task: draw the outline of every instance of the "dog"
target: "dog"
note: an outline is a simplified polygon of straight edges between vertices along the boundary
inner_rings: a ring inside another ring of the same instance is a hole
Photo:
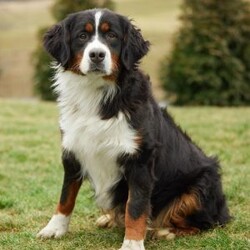
[[[174,121],[166,110],[159,107],[152,95],[150,79],[139,68],[140,61],[148,52],[150,43],[144,39],[140,31],[128,18],[105,9],[92,9],[71,14],[65,19],[51,28],[44,36],[44,46],[47,51],[57,62],[54,87],[58,97],[58,104],[60,111],[60,126],[62,137],[62,161],[64,168],[64,179],[60,199],[55,213],[45,228],[38,233],[38,237],[46,238],[63,236],[67,232],[78,191],[84,179],[89,178],[95,192],[96,203],[104,213],[97,221],[99,227],[125,226],[125,236],[120,250],[143,250],[146,231],[151,237],[171,239],[178,236],[195,234],[218,225],[224,225],[231,220],[222,187],[220,175],[220,168],[217,158],[207,156]]]

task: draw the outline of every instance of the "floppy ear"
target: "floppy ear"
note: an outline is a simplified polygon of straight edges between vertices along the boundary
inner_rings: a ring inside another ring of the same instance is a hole
[[[51,27],[46,33],[44,37],[44,46],[47,52],[59,62],[63,67],[67,67],[70,57],[69,36],[67,29],[64,22],[61,22]]]
[[[124,20],[126,24],[126,26],[124,29],[124,37],[122,51],[121,56],[121,60],[127,70],[129,70],[133,68],[139,61],[142,57],[146,55],[149,49],[150,44],[149,41],[145,41],[139,29],[131,23],[127,18],[126,20]]]

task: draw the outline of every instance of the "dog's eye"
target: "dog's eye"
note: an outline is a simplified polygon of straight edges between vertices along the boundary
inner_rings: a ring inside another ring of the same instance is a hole
[[[110,32],[106,33],[106,35],[107,39],[112,40],[113,40],[117,38],[117,35],[113,32]]]
[[[88,34],[86,33],[82,33],[79,35],[79,39],[83,41],[87,40],[88,38]]]

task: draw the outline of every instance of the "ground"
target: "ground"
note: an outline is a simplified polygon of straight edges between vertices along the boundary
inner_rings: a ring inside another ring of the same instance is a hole
[[[0,100],[0,233],[0,249],[10,249],[14,250],[27,249],[33,250],[40,249],[63,249],[114,250],[119,248],[122,242],[124,234],[123,230],[117,229],[97,229],[95,221],[99,214],[92,198],[93,194],[88,183],[84,184],[79,196],[68,235],[58,240],[41,240],[35,238],[36,233],[46,224],[53,213],[60,194],[63,172],[60,161],[60,135],[57,123],[58,113],[55,103],[28,102],[5,100]],[[250,249],[250,219],[249,215],[250,207],[250,184],[249,180],[250,170],[250,108],[223,108],[193,107],[183,108],[169,107],[170,111],[176,120],[209,155],[217,154],[221,162],[223,183],[230,210],[235,219],[224,228],[219,228],[191,237],[180,238],[169,242],[161,241],[146,240],[146,250],[172,249],[181,250],[191,249],[222,250],[238,250]]]

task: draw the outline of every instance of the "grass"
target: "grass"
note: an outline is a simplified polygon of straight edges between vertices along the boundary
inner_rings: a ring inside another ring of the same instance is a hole
[[[54,103],[27,102],[0,100],[0,234],[0,249],[33,249],[79,249],[98,250],[107,249],[114,250],[120,247],[123,237],[123,230],[117,229],[105,230],[96,228],[94,224],[99,213],[92,198],[93,194],[87,182],[81,190],[72,220],[69,234],[61,239],[40,240],[35,238],[36,233],[46,224],[53,213],[60,193],[63,172],[60,161],[60,136],[57,123],[58,111]],[[250,220],[249,216],[250,206],[250,184],[249,180],[250,168],[250,108],[198,108],[194,107],[184,108],[170,107],[170,111],[178,122],[208,154],[218,154],[222,165],[224,190],[227,196],[230,210],[235,219],[223,229],[218,228],[196,236],[180,238],[173,241],[158,241],[146,240],[146,250],[176,249],[181,250],[187,249],[224,250],[250,249]]]

